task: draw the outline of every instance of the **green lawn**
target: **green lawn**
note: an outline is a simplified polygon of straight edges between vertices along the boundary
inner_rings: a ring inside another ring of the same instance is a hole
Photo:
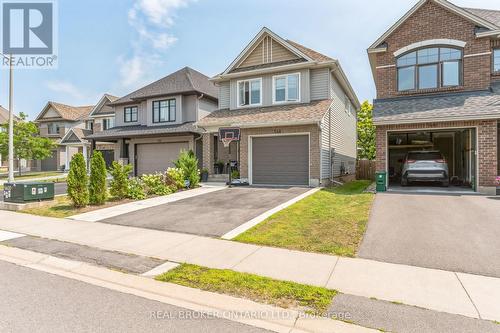
[[[281,281],[246,273],[242,273],[229,270],[212,269],[188,264],[182,264],[172,270],[157,276],[156,280],[173,283],[189,287],[250,299],[258,302],[270,304],[286,308],[292,308],[299,309],[316,314],[322,314],[326,312],[333,298],[337,292],[326,288],[304,285],[292,282]]]
[[[104,204],[99,206],[89,206],[82,208],[75,208],[72,204],[70,200],[67,196],[59,196],[55,198],[54,202],[46,206],[42,207],[27,209],[19,212],[35,215],[62,218],[87,212],[117,205],[125,203],[132,201],[128,199],[120,200],[112,200],[108,201]]]
[[[374,195],[370,193],[363,192],[371,182],[362,180],[347,183],[339,187],[332,187],[323,189],[308,197],[275,214],[256,226],[235,238],[234,241],[306,251],[353,257],[355,255],[365,231]]]
[[[25,180],[38,178],[49,177],[53,176],[62,175],[63,173],[55,171],[51,172],[28,172],[24,174],[21,174],[21,176],[17,176],[17,172],[15,175],[15,180]],[[0,180],[5,180],[9,177],[6,175],[2,175],[1,177],[0,175]]]

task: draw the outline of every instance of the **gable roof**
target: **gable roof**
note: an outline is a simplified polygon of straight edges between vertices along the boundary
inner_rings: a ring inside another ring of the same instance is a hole
[[[306,47],[296,42],[295,42],[288,39],[286,41],[290,44],[292,45],[305,54],[313,60],[318,62],[333,61],[334,59],[309,48]]]
[[[2,106],[0,104],[0,124],[3,124],[8,122],[9,120],[9,115],[10,115],[9,111]]]
[[[305,62],[319,61],[310,56],[314,53],[320,54],[301,45],[284,39],[266,27],[263,27],[259,32],[247,45],[231,63],[221,75],[227,74],[233,70],[247,55],[249,55],[258,44],[263,36],[267,35],[271,36],[273,40],[279,43],[279,44],[287,49],[298,57],[304,59]],[[306,52],[308,51],[313,51],[313,52]]]
[[[60,144],[80,143],[87,143],[85,139],[86,136],[92,134],[92,131],[76,127],[74,127],[69,129],[62,139],[61,138]]]
[[[101,98],[97,104],[93,107],[89,115],[89,117],[91,117],[100,113],[101,109],[106,105],[108,105],[113,102],[119,99],[119,97],[115,96],[105,93]],[[111,112],[106,112],[106,114],[109,113],[113,113]]]
[[[43,119],[43,116],[47,110],[51,107],[59,114],[62,119],[72,121],[82,120],[88,116],[93,108],[93,106],[72,106],[60,103],[49,101],[46,105],[42,110],[35,120],[35,121]]]
[[[421,0],[416,4],[404,15],[381,36],[368,48],[368,52],[373,52],[380,48],[383,48],[382,45],[387,38],[398,28],[412,15],[426,3],[429,1],[432,1],[437,4],[457,14],[474,23],[479,26],[483,27],[490,30],[496,30],[500,28],[500,27],[493,23],[485,19],[485,12],[480,16],[478,15],[479,11],[471,11],[461,7],[459,7],[446,0]]]
[[[169,75],[143,87],[123,97],[118,99],[108,105],[116,105],[129,103],[145,99],[151,97],[166,95],[181,94],[191,92],[195,92],[207,95],[214,99],[218,99],[218,89],[214,83],[210,82],[208,77],[201,73],[189,67],[185,67]]]

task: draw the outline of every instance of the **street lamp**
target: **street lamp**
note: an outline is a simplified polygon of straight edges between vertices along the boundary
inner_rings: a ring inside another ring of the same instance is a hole
[[[14,182],[14,142],[13,144],[14,139],[13,130],[14,124],[13,101],[13,75],[12,54],[8,57],[2,53],[0,53],[1,56],[9,61],[9,99],[8,103],[9,113],[9,120],[8,135],[9,139],[8,144],[8,157],[9,161],[8,166],[8,182],[10,183]]]

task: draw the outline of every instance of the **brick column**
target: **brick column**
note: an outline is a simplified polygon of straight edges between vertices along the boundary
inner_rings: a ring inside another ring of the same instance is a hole
[[[496,187],[495,180],[497,174],[497,165],[498,161],[497,157],[498,151],[497,142],[497,135],[498,133],[496,120],[490,120],[486,121],[481,121],[478,127],[478,156],[477,156],[479,164],[479,187]]]
[[[207,168],[210,175],[214,173],[214,162],[213,158],[214,152],[214,143],[213,134],[208,133],[204,133],[202,136],[203,156],[203,168]]]
[[[387,142],[387,132],[386,127],[382,126],[377,126],[376,129],[376,171],[378,172],[389,171],[386,168],[386,164]]]

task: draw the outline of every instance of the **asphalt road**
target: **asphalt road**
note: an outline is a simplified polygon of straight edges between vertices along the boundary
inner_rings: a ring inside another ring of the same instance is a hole
[[[56,195],[63,194],[67,193],[67,183],[65,182],[61,183],[55,183],[54,187],[55,193]],[[0,193],[0,201],[3,201],[3,190],[1,190]]]
[[[230,321],[216,318],[200,319],[198,313],[170,305],[114,291],[69,279],[0,261],[0,270],[1,274],[0,285],[0,332],[49,332],[53,333],[82,332],[226,332],[267,332],[267,331]]]

